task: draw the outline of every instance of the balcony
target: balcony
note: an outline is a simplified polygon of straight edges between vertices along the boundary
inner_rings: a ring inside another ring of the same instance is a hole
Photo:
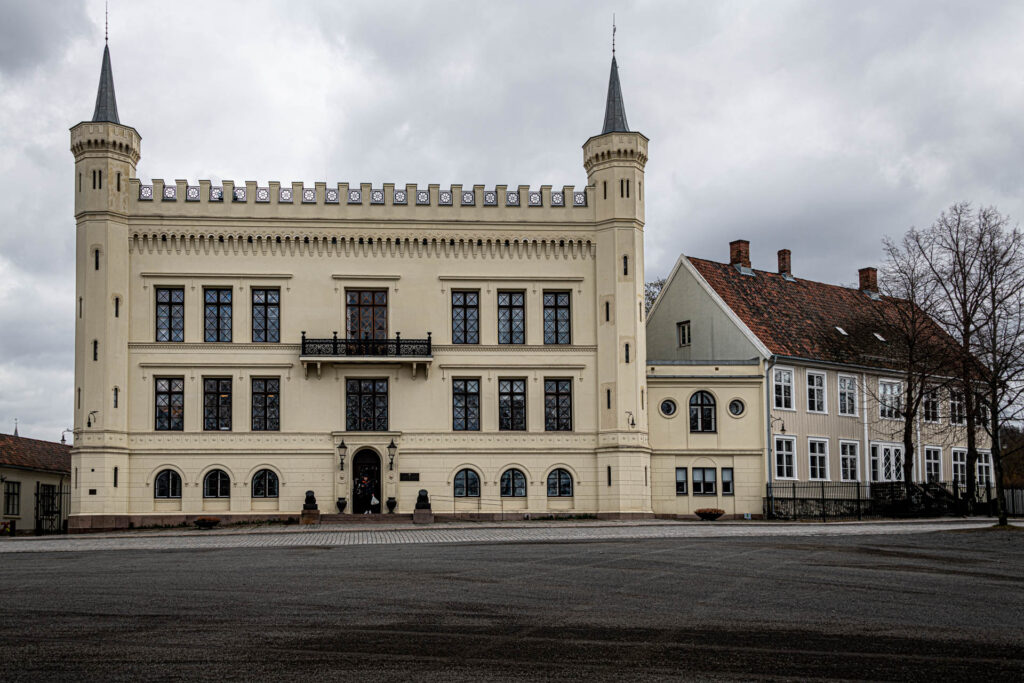
[[[409,364],[412,369],[412,377],[416,377],[419,367],[423,367],[425,376],[432,360],[432,347],[431,332],[427,333],[427,339],[403,339],[399,332],[394,339],[350,339],[338,338],[336,331],[331,338],[307,338],[304,330],[302,334],[300,358],[307,378],[311,366],[315,368],[317,377],[321,377],[322,365],[327,364]]]

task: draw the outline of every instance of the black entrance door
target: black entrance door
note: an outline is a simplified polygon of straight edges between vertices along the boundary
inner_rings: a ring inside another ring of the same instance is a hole
[[[363,514],[368,511],[375,514],[381,512],[381,462],[379,457],[373,450],[361,450],[355,456],[353,462],[353,514]],[[376,503],[372,502],[376,498]]]

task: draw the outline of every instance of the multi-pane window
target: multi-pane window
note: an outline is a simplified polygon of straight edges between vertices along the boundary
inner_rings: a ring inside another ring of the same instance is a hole
[[[252,431],[280,431],[280,378],[252,378],[251,382],[252,392],[252,416],[251,427]]]
[[[544,344],[571,344],[571,325],[570,292],[549,292],[545,291],[543,295]]]
[[[216,469],[209,472],[204,478],[203,495],[204,498],[230,498],[230,477],[222,470]]]
[[[572,431],[572,379],[545,379],[544,383],[545,391],[545,431]]]
[[[525,344],[525,291],[498,291],[498,344]]]
[[[182,483],[180,475],[176,472],[172,470],[163,470],[157,476],[154,483],[154,498],[159,499],[181,499]]]
[[[940,421],[940,403],[937,389],[932,388],[927,390],[923,396],[922,405],[923,418],[927,422],[935,423]]]
[[[901,382],[879,381],[879,409],[881,418],[890,419],[900,419],[902,416],[902,386]]]
[[[954,482],[962,484],[966,484],[966,474],[967,452],[964,450],[952,450],[952,473]]]
[[[855,377],[849,376],[839,376],[838,380],[839,396],[839,414],[846,416],[855,416],[858,414],[857,403],[857,381]]]
[[[547,493],[548,497],[573,497],[573,483],[571,474],[566,470],[561,468],[557,468],[548,475],[547,482]]]
[[[734,472],[733,468],[722,468],[721,472],[722,476],[722,495],[734,495],[734,478],[733,476]]]
[[[956,425],[962,425],[966,424],[966,414],[964,398],[962,392],[954,391],[950,393],[950,423]]]
[[[269,342],[276,343],[280,341],[280,291],[276,289],[252,289],[252,342]]]
[[[4,515],[11,516],[20,516],[20,500],[21,482],[6,481],[4,484]]]
[[[252,498],[279,498],[279,480],[276,473],[268,469],[264,469],[257,472],[252,479]]]
[[[989,406],[983,394],[976,394],[975,399],[975,410],[978,424],[981,428],[988,424],[989,420]],[[94,361],[95,359],[95,347],[94,349]]]
[[[499,379],[499,430],[526,430],[526,379]]]
[[[776,478],[783,479],[790,479],[795,478],[795,439],[784,437],[775,437],[775,444]]]
[[[513,468],[505,471],[501,476],[500,481],[500,493],[501,497],[526,497],[527,481],[525,474],[521,470]]]
[[[204,338],[206,342],[230,342],[232,338],[232,290],[228,288],[209,288],[204,290]]]
[[[704,391],[698,391],[692,395],[689,402],[690,416],[690,432],[716,432],[716,406],[714,397],[708,392]]]
[[[480,379],[452,379],[453,401],[453,431],[478,431],[480,427]]]
[[[715,495],[717,480],[715,468],[692,468],[693,490],[693,495]]]
[[[936,482],[941,480],[941,449],[933,447],[927,447],[925,450],[925,481],[930,482]]]
[[[840,457],[841,477],[842,481],[859,481],[859,443],[844,441],[840,443]]]
[[[689,346],[691,343],[691,324],[689,320],[677,323],[677,342],[679,347]]]
[[[452,291],[452,344],[479,344],[479,291]]]
[[[478,473],[471,469],[466,468],[461,470],[455,475],[454,482],[454,497],[458,498],[469,497],[480,497],[480,481]]]
[[[684,467],[676,468],[676,495],[688,495],[688,470]]]
[[[231,430],[232,413],[231,409],[232,393],[232,378],[204,378],[203,382],[204,396],[203,409],[204,421],[204,431],[227,431]]]
[[[903,477],[903,446],[891,444],[871,444],[871,475],[872,481],[882,481],[886,482],[901,481]]]
[[[825,397],[826,393],[825,382],[825,374],[820,372],[814,372],[808,371],[806,376],[807,378],[807,410],[810,412],[817,412],[822,413],[826,412],[826,406]]]
[[[828,473],[828,441],[813,439],[808,441],[809,465],[809,479],[814,480],[826,480],[829,478]]]
[[[156,288],[156,342],[184,342],[184,288]]]
[[[346,430],[351,431],[388,431],[388,381],[385,377],[380,379],[347,379],[346,384]]]
[[[176,378],[155,378],[155,429],[162,431],[168,430],[175,431],[183,431],[184,379],[180,377]]]
[[[774,383],[774,407],[778,409],[790,410],[794,410],[793,399],[793,370],[781,368],[776,368],[773,373]]]
[[[991,453],[979,452],[976,465],[977,471],[977,480],[978,486],[988,487],[993,482]]]
[[[347,338],[351,340],[374,340],[387,338],[387,290],[348,290],[346,294],[347,314]]]

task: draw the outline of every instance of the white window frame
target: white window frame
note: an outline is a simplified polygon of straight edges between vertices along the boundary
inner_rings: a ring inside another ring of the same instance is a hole
[[[796,446],[796,438],[782,435],[774,435],[773,440],[774,461],[773,464],[775,480],[796,480],[798,476]],[[793,473],[789,476],[779,475],[779,458],[781,452],[778,447],[779,441],[784,441],[790,443],[791,449],[788,453],[790,457],[789,463]]]
[[[838,390],[837,398],[838,404],[837,412],[841,416],[859,417],[859,390],[857,382],[857,377],[852,375],[844,375],[842,374],[838,376],[837,384]],[[852,384],[853,413],[843,411],[843,382],[849,380]]]
[[[878,385],[879,418],[889,420],[898,420],[902,419],[903,382],[896,380],[879,380]],[[895,406],[885,399],[888,396],[895,396],[897,399]],[[889,394],[882,388],[885,387],[895,387],[896,391]],[[892,415],[885,415],[890,411],[896,413]]]
[[[808,370],[805,374],[806,377],[805,382],[807,389],[807,411],[811,413],[820,414],[828,414],[827,401],[827,374],[823,371],[818,371]],[[821,410],[812,409],[811,404],[810,396],[812,389],[818,393],[820,398]],[[812,378],[821,378],[821,383],[820,387],[812,386],[811,382]]]
[[[687,347],[692,344],[692,334],[691,321],[689,320],[677,322],[676,326],[677,330],[677,343],[679,348]]]
[[[967,461],[967,449],[954,448],[952,450],[951,463],[951,479],[958,484],[966,485]]]
[[[939,424],[942,420],[941,408],[942,402],[939,395],[939,390],[936,388],[926,390],[922,403],[921,411],[922,417],[922,421],[928,424]],[[928,413],[927,406],[929,402],[929,395],[934,395],[935,413],[936,411],[935,420],[928,419]]]
[[[924,478],[924,482],[929,482],[929,464],[934,461],[937,465],[938,473],[934,481],[942,481],[942,451],[941,447],[933,446],[924,446],[924,468],[923,472]],[[936,455],[936,459],[930,459],[929,455]]]
[[[841,481],[846,482],[860,482],[860,449],[859,451],[860,442],[855,440],[840,440],[840,471]],[[846,468],[844,466],[844,460],[850,460],[853,464],[854,477],[849,479],[846,475]],[[853,446],[853,454],[847,454],[843,453],[844,447]]]
[[[869,449],[869,475],[871,483],[903,482],[902,467],[904,463],[903,444],[891,442],[871,442]],[[890,450],[892,461],[890,469],[890,478],[884,478],[885,449]],[[878,479],[874,476],[877,463]]]
[[[989,451],[978,450],[978,458],[976,462],[976,482],[978,486],[984,484],[988,487],[994,483],[993,468],[991,452]]]
[[[795,394],[795,372],[793,368],[777,366],[773,368],[772,377],[772,404],[775,410],[796,411]],[[789,389],[790,406],[786,407],[778,405],[776,390],[776,386],[787,384],[778,382],[778,374],[781,373],[789,373],[789,381],[788,385]]]
[[[829,443],[828,439],[819,437],[809,437],[807,441],[808,465],[809,465],[808,474],[808,481],[830,481],[829,452]],[[813,477],[812,457],[824,457],[824,477]],[[812,453],[812,444],[824,444],[824,453]]]
[[[966,404],[962,392],[950,391],[950,424],[958,426],[966,425]],[[954,409],[955,404],[959,406],[959,410]],[[959,420],[956,419],[957,415],[961,416]],[[959,400],[956,399],[959,395]]]

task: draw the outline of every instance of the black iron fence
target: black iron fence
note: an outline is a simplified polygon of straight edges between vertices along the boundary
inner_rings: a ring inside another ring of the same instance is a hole
[[[59,534],[67,532],[67,519],[70,508],[70,487],[62,483],[58,485],[53,485],[36,482],[34,514],[35,534],[40,535]]]
[[[402,339],[399,333],[392,339],[339,339],[335,331],[333,338],[308,338],[302,331],[301,356],[392,357],[432,357],[432,343],[430,331],[426,339]]]

